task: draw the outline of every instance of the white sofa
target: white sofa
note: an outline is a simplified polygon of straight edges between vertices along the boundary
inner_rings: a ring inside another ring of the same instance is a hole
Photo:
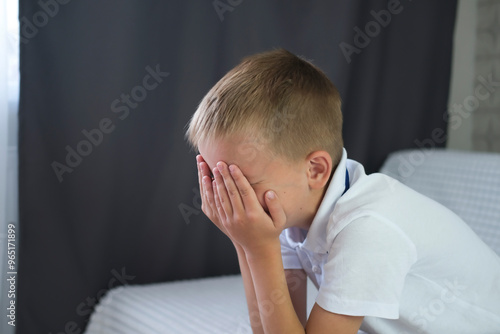
[[[86,331],[87,334],[111,334],[115,333],[146,334],[166,333],[185,334],[222,333],[235,334],[251,333],[247,312],[242,281],[240,276],[227,276],[223,277],[136,286],[123,286],[110,291],[100,302],[93,313]],[[400,151],[390,155],[380,171],[386,174],[445,205],[462,217],[485,242],[500,255],[500,154],[474,153],[438,149],[429,151],[417,150]],[[310,283],[308,287],[308,309],[312,307],[317,292],[315,287]]]

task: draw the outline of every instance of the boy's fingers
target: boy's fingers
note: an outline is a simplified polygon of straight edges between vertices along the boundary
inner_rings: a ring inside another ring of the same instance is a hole
[[[202,202],[203,204],[204,195],[205,191],[204,193],[203,176],[201,170],[200,162],[199,162],[197,158],[197,164],[198,178],[200,194],[202,198]]]
[[[214,189],[214,194],[215,192],[217,196],[220,204],[220,207],[224,210],[225,214],[225,216],[231,217],[233,213],[231,202],[231,201],[227,192],[225,183],[224,182],[223,178],[219,171],[217,167],[216,166],[213,170],[214,179],[216,185],[216,189]]]
[[[200,167],[200,169],[202,176],[207,176],[211,178],[212,178],[212,176],[210,170],[210,169],[207,163],[203,161],[199,163]]]
[[[254,190],[248,181],[239,168],[235,165],[229,165],[228,169],[236,187],[240,195],[245,210],[255,210],[262,209]]]
[[[265,193],[265,200],[272,220],[276,228],[281,230],[284,228],[286,221],[286,215],[277,196],[275,192],[270,190]]]
[[[198,155],[196,161],[197,159],[198,175],[200,187],[200,192],[203,185],[202,183],[202,179],[206,174],[207,176],[206,169],[206,161],[205,163],[202,159],[198,159],[199,156]],[[207,175],[210,176],[210,174]]]
[[[201,172],[202,176],[206,175],[210,177],[211,177],[211,174],[210,169],[208,166],[208,165],[200,154],[196,156],[196,160]]]
[[[222,209],[222,204],[220,199],[217,187],[217,185],[215,179],[212,183],[213,192],[214,196],[214,200],[216,209],[218,212],[222,225],[226,220],[226,214],[223,208]]]
[[[222,209],[220,211],[221,205],[219,199],[217,196],[217,191],[216,184],[211,175],[210,169],[205,161],[201,155],[197,155],[196,159],[198,167],[198,175],[200,186],[200,191],[202,198],[202,203],[204,210],[204,212],[210,219],[222,232],[226,233],[224,227],[222,223],[221,214],[225,220],[225,214]]]
[[[212,215],[216,212],[213,208],[212,201],[213,204],[213,195],[211,202],[209,194],[212,190],[211,183],[211,178],[206,176],[202,173],[200,164],[198,164],[198,173],[200,192],[202,206],[202,210],[212,221]]]
[[[204,187],[206,190],[206,203],[207,209],[210,213],[210,217],[209,217],[214,224],[222,231],[224,231],[224,229],[222,225],[219,213],[217,207],[211,179],[210,177],[205,176],[203,179]]]
[[[199,163],[200,169],[201,178],[203,179],[205,177],[209,179],[210,181],[210,187],[206,188],[204,184],[205,191],[210,191],[212,188],[211,184],[211,180],[213,179],[211,174],[210,169],[205,161]]]
[[[207,206],[208,210],[215,212],[214,207],[215,204],[214,199],[212,187],[212,183],[211,178],[207,176],[203,176],[202,178],[203,188],[202,200],[204,201]]]
[[[245,207],[241,197],[240,192],[231,175],[228,168],[227,164],[223,162],[217,163],[217,168],[219,172],[222,177],[226,190],[227,194],[232,206],[232,210],[238,212],[243,212],[245,209]]]
[[[208,172],[208,177],[206,171],[208,168],[206,162],[204,162],[200,155],[198,155],[196,161],[197,159],[198,172],[199,186],[200,190],[200,194],[202,198],[202,206],[205,202],[205,206],[207,203],[207,194],[212,190],[211,183],[211,178],[209,173]],[[204,178],[208,178],[210,180],[209,184],[210,186],[208,187],[204,180]]]
[[[210,177],[211,176],[210,171],[207,164],[199,154],[196,158],[198,167],[200,180],[206,175]]]

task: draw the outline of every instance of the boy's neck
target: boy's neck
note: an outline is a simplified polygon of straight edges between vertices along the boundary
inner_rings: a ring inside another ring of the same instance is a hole
[[[310,214],[298,224],[295,226],[308,231],[322,203],[331,181],[333,172],[329,180],[323,189],[319,189],[315,192],[311,193],[312,200],[311,201],[311,206],[312,210],[310,210]]]

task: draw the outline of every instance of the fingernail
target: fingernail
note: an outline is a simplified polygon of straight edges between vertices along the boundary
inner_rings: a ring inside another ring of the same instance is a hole
[[[217,169],[218,167],[219,171],[222,171],[224,166],[222,166],[224,165],[220,162],[217,163]]]
[[[232,174],[233,173],[236,171],[236,166],[232,165],[229,166],[229,170]]]
[[[275,193],[272,191],[268,191],[266,194],[267,198],[271,200],[275,199],[276,197]]]

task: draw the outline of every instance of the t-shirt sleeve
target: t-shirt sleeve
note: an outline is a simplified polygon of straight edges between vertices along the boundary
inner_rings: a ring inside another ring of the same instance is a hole
[[[281,250],[282,258],[284,269],[302,269],[302,265],[295,249],[291,244],[290,238],[293,238],[299,232],[294,230],[294,228],[290,228],[283,230],[279,237],[281,246]]]
[[[405,279],[412,265],[416,260],[416,251],[413,243],[400,228],[389,221],[370,216],[357,218],[351,222],[337,234],[332,244],[324,270],[323,282],[320,287],[316,302],[324,309],[336,313],[357,316],[369,316],[392,319],[397,319],[399,315],[399,305]]]

